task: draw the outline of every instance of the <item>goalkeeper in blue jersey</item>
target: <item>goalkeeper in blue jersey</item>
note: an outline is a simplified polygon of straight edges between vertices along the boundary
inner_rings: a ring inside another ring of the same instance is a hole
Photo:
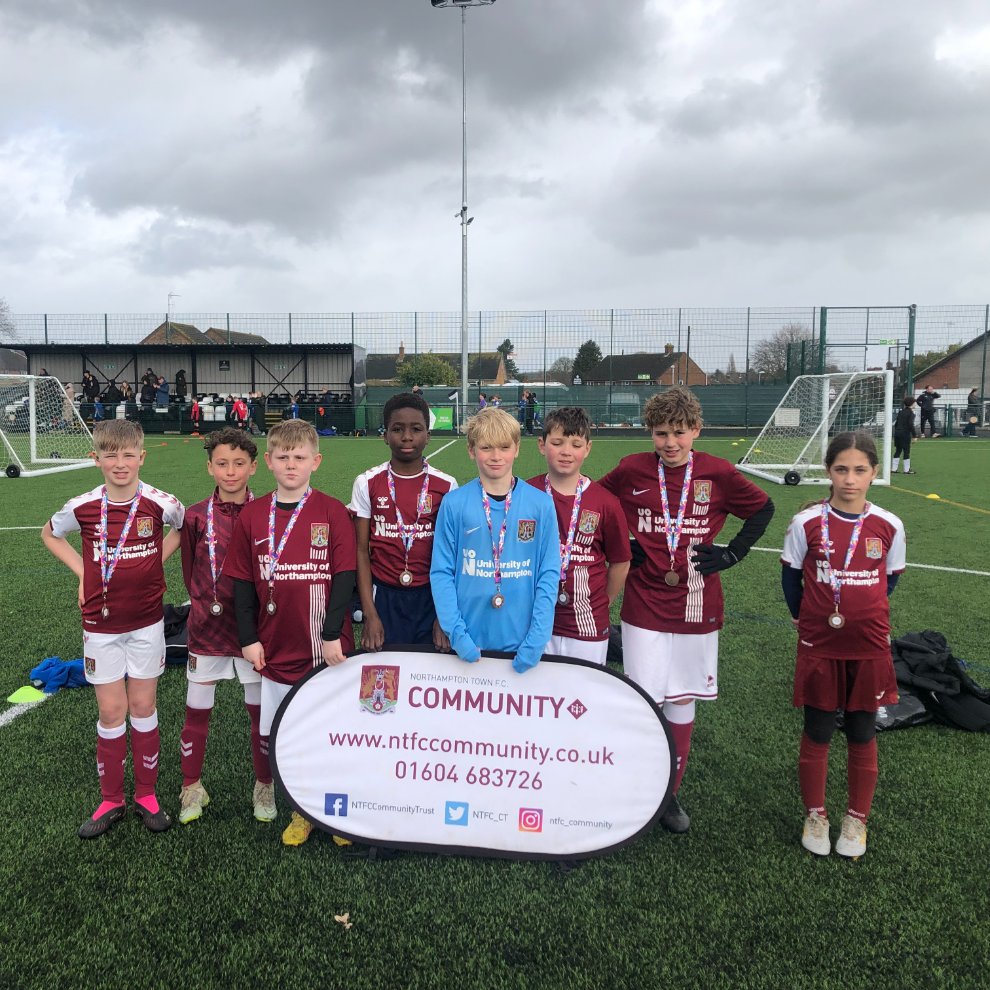
[[[482,651],[514,652],[513,669],[521,673],[537,664],[552,635],[556,598],[560,577],[560,550],[556,511],[551,497],[513,476],[513,464],[519,454],[520,424],[504,410],[487,408],[469,420],[467,434],[469,455],[478,467],[479,478],[444,496],[436,524],[430,579],[438,620],[458,656],[470,663],[479,660]]]

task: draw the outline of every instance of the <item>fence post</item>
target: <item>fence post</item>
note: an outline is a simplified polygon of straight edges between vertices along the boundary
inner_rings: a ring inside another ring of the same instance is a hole
[[[292,342],[292,314],[290,311],[288,314],[288,342],[291,346]]]
[[[609,378],[608,401],[608,424],[612,423],[613,383],[613,365],[614,343],[614,309],[610,309],[610,330],[609,353]]]
[[[818,352],[817,374],[825,374],[827,339],[827,307],[824,306],[820,308]]]
[[[751,307],[747,306],[746,331],[746,353],[745,368],[744,391],[744,427],[748,435],[749,423],[749,397],[750,371],[749,355],[750,343],[751,315]]]
[[[864,372],[867,370],[868,360],[869,336],[870,318],[870,307],[866,307],[865,332],[864,354],[863,365]]]
[[[414,311],[413,318],[414,316],[414,340],[413,355],[418,357],[418,312]],[[352,333],[352,347],[353,345],[353,331]]]
[[[104,317],[104,343],[109,345],[108,332],[108,316],[105,312]]]
[[[44,323],[44,340],[46,347],[49,343],[48,336],[48,322],[47,313],[43,315]]]
[[[986,380],[987,350],[987,339],[990,334],[990,303],[985,308],[985,323],[984,328],[983,351],[981,370],[980,401],[981,405],[980,412],[980,422],[983,423],[983,405],[986,394],[985,390]]]
[[[544,384],[543,391],[544,418],[546,413],[546,404],[547,400],[546,396],[547,380],[547,338],[548,328],[547,311],[544,309],[543,320],[544,337],[543,358],[543,380]]]
[[[225,314],[226,320],[225,326],[226,324],[227,345],[230,346],[231,342],[230,317],[229,312]]]
[[[908,395],[914,390],[914,369],[913,364],[914,356],[916,321],[916,314],[917,308],[916,304],[910,304],[908,311],[909,320],[908,327],[908,357],[906,389]]]

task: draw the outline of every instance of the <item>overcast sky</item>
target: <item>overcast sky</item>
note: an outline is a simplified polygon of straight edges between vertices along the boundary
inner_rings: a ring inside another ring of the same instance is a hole
[[[984,0],[826,0],[800,4],[781,0],[501,0],[468,13],[471,309],[978,302],[990,300],[990,9]],[[460,305],[460,13],[422,0],[167,0],[4,0],[0,9],[0,292],[14,313],[156,312],[174,290],[176,312],[458,310]]]

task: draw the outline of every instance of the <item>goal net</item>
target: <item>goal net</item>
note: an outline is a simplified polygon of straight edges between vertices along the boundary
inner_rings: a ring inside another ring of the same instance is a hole
[[[829,480],[824,464],[825,453],[831,440],[839,433],[857,430],[868,434],[875,440],[879,456],[879,468],[875,484],[890,484],[891,449],[893,412],[893,371],[878,371],[807,375],[796,378],[749,450],[739,462],[739,470],[781,484],[828,484]]]
[[[93,448],[92,436],[74,403],[56,378],[19,375],[0,375],[0,437],[7,460],[6,475],[12,478],[39,475],[85,467],[94,463],[89,455]]]

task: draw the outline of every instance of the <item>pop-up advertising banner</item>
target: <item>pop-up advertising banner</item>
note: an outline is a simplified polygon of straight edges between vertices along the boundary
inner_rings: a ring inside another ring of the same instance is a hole
[[[378,653],[357,653],[339,666],[317,669],[294,687],[277,712],[270,749],[276,782],[295,809],[322,828],[357,841],[400,848],[533,859],[572,858],[598,854],[625,845],[650,828],[667,803],[672,779],[673,747],[665,721],[654,702],[624,676],[582,661],[549,656],[520,676],[505,657],[484,657],[476,664],[430,651],[387,649]]]

